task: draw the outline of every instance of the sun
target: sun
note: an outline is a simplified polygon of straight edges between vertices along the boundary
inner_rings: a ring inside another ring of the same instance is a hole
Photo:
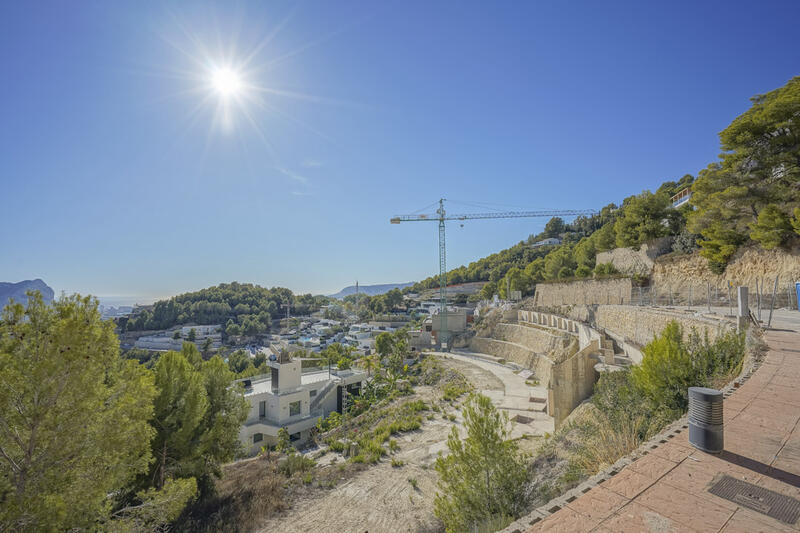
[[[241,75],[235,70],[228,67],[221,67],[212,71],[211,76],[211,84],[217,93],[224,98],[235,97],[242,93],[243,87],[243,83]]]

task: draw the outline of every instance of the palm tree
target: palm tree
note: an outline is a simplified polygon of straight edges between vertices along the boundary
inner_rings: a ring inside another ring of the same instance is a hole
[[[370,377],[373,370],[377,370],[380,366],[380,361],[376,355],[372,354],[373,355],[364,356],[358,360],[359,364],[367,371],[368,377]]]

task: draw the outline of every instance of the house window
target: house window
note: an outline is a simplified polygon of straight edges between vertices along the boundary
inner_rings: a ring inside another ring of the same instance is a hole
[[[301,404],[300,400],[295,402],[291,402],[289,405],[289,416],[292,416],[299,415],[301,411]]]
[[[261,442],[263,439],[263,434],[261,433],[255,433],[253,436],[253,442],[256,443]]]
[[[290,441],[293,442],[297,441],[301,438],[301,434],[302,433],[298,432],[290,435]]]
[[[310,393],[310,397],[312,398],[316,396],[317,394],[317,390],[311,390]]]
[[[263,419],[266,415],[266,401],[260,401],[259,404],[259,417]]]

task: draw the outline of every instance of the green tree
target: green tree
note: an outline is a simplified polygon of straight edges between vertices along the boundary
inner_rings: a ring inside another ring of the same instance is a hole
[[[559,217],[553,217],[547,222],[543,231],[541,235],[543,239],[546,238],[556,238],[566,231],[567,227],[563,219]]]
[[[234,386],[233,382],[236,377],[218,354],[202,364],[201,371],[208,403],[201,425],[203,432],[200,444],[204,461],[202,469],[196,475],[201,496],[207,495],[213,492],[213,479],[222,477],[222,464],[233,460],[240,448],[239,431],[249,412],[249,402],[245,399],[240,385]]]
[[[668,209],[670,209],[669,198],[665,193],[654,194],[649,191],[645,191],[639,195],[627,198],[623,204],[622,215],[615,222],[614,229],[616,236],[616,246],[621,247],[636,247],[653,239],[670,234],[670,227],[664,224],[664,220],[668,218]]]
[[[372,373],[380,368],[380,361],[377,356],[373,354],[363,357],[359,359],[359,363],[366,371],[369,378]]]
[[[800,234],[800,207],[793,209],[793,216],[790,222],[795,233]]]
[[[241,326],[230,321],[226,326],[225,331],[227,337],[229,338],[238,336],[242,335],[242,330]]]
[[[150,531],[163,531],[165,526],[178,518],[187,504],[195,498],[197,491],[197,484],[195,478],[168,480],[160,491],[152,488],[139,491],[136,495],[135,502],[114,512],[111,520],[105,524],[105,530],[119,532]]]
[[[493,518],[517,516],[524,507],[524,483],[527,478],[525,462],[515,441],[509,439],[510,432],[507,414],[498,412],[489,398],[482,395],[471,395],[463,409],[466,438],[462,440],[457,429],[453,427],[447,442],[449,455],[437,458],[435,467],[439,477],[438,491],[434,501],[434,513],[443,521],[447,532],[462,532]]]
[[[176,330],[173,334],[172,338],[176,340],[181,338],[181,332],[180,330]]]
[[[208,408],[208,398],[204,386],[203,377],[180,352],[169,351],[162,355],[155,367],[155,381],[158,392],[154,405],[153,425],[157,432],[152,442],[152,450],[155,460],[151,466],[147,485],[161,490],[168,478],[176,477],[188,478],[203,470],[203,450],[200,444],[204,429],[202,423]]]
[[[789,216],[784,213],[781,209],[774,205],[768,205],[759,213],[757,221],[751,224],[750,238],[760,244],[765,249],[772,249],[785,244],[792,234],[792,225]]]
[[[251,363],[251,359],[247,352],[240,349],[234,351],[228,355],[227,363],[230,370],[235,374],[239,374],[245,370]]]
[[[153,411],[154,383],[151,374],[136,361],[121,359],[113,322],[101,320],[96,300],[81,296],[63,297],[46,306],[38,292],[30,292],[26,308],[18,304],[7,305],[0,319],[0,478],[0,530],[27,531],[92,530],[97,522],[109,518],[114,496],[121,491],[138,475],[146,471],[151,458],[149,444],[153,431],[148,423]]]
[[[587,267],[589,272],[594,268],[596,255],[596,246],[593,238],[582,238],[574,249],[573,255],[577,265]]]
[[[595,242],[596,252],[598,252],[610,250],[616,248],[616,239],[615,226],[613,222],[609,222],[603,226],[596,232],[592,236]]]
[[[376,337],[375,342],[375,348],[379,355],[385,357],[389,355],[392,351],[394,344],[394,337],[390,333],[386,332],[382,332]]]
[[[191,328],[187,336],[187,340],[191,342],[194,342],[196,339],[196,332],[195,328]]]
[[[401,291],[396,288],[389,291],[385,294],[385,304],[388,309],[391,310],[401,305],[403,301],[403,297]],[[452,283],[455,281],[451,280],[449,281]]]
[[[720,135],[722,151],[721,162],[713,164],[701,172],[692,186],[693,195],[691,201],[696,208],[689,216],[689,230],[703,237],[697,242],[701,247],[701,253],[717,271],[722,270],[737,248],[746,242],[752,224],[758,224],[759,214],[766,206],[773,205],[786,213],[800,203],[800,189],[796,186],[800,179],[800,143],[798,139],[796,122],[800,107],[800,77],[795,77],[783,87],[751,99],[753,103],[750,109],[735,119]],[[767,237],[768,242],[774,242],[774,238]]]
[[[209,356],[212,349],[213,343],[211,337],[207,337],[204,341],[202,347],[202,353],[204,358],[207,358]]]
[[[544,263],[544,271],[545,279],[550,280],[557,279],[560,277],[570,277],[576,266],[570,247],[566,245],[563,245],[548,254],[545,258]],[[561,274],[566,273],[566,276]]]

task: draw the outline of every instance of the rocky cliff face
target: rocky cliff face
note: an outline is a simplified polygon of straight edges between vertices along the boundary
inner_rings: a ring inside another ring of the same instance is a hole
[[[26,292],[31,291],[39,291],[46,303],[50,303],[54,298],[54,291],[41,279],[26,280],[15,283],[5,282],[0,282],[0,307],[5,306],[11,298],[16,302],[22,303],[23,305],[27,303],[27,297]]]
[[[598,253],[596,259],[596,264],[606,263],[610,263],[620,272],[624,274],[632,275],[636,274],[645,276],[649,276],[654,266],[654,262],[656,258],[670,251],[672,246],[672,237],[664,237],[642,245],[638,250],[631,248],[618,248],[608,251]]]
[[[789,286],[800,280],[800,249],[788,250],[778,249],[764,250],[754,246],[738,250],[722,275],[714,274],[708,267],[707,261],[697,253],[675,257],[661,258],[655,262],[651,279],[656,285],[673,287],[677,289],[690,283],[695,284],[710,283],[712,287],[724,287],[729,280],[734,286],[741,285],[754,289],[757,280],[766,284],[771,291],[776,275],[778,279],[778,290],[782,292]]]

